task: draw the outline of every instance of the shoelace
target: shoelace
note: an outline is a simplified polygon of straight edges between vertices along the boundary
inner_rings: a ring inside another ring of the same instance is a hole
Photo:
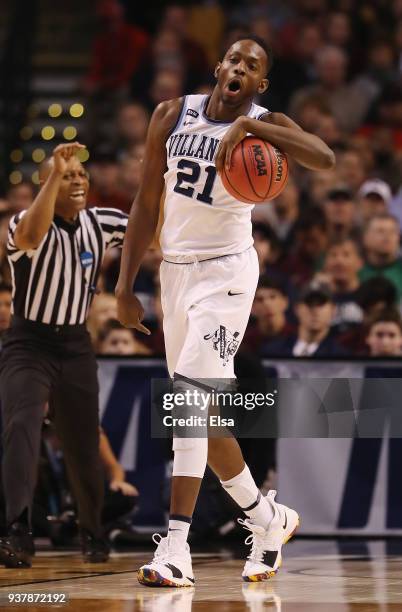
[[[266,497],[270,497],[274,501],[277,494],[277,491],[273,489],[270,489],[267,494]]]
[[[252,547],[251,551],[247,558],[248,560],[256,562],[263,562],[265,549],[265,540],[264,535],[256,533],[250,526],[246,520],[240,518],[238,521],[244,528],[251,532],[244,541],[247,546],[251,545]]]
[[[153,562],[162,562],[167,557],[168,553],[167,538],[163,538],[160,533],[153,533],[152,538],[153,542],[158,546],[154,553]]]

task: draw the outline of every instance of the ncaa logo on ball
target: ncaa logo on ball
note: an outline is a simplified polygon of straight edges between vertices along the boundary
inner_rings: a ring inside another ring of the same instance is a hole
[[[267,171],[265,159],[262,149],[263,148],[259,145],[256,144],[252,146],[258,177],[259,176],[267,175]]]

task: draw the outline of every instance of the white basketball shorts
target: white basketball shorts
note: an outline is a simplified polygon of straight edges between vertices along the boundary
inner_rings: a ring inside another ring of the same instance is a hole
[[[163,260],[160,270],[162,309],[164,316],[164,331],[167,363],[170,377],[177,374],[193,379],[215,379],[234,378],[234,356],[243,338],[248,321],[259,275],[259,268],[257,254],[253,246],[239,254],[218,257],[204,261],[196,261],[192,263],[173,263]]]

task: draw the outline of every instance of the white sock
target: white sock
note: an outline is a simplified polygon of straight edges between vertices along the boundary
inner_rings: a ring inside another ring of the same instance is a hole
[[[256,524],[261,526],[266,530],[274,516],[274,512],[272,506],[262,495],[257,487],[249,469],[247,464],[241,473],[229,480],[225,481],[221,481],[222,486],[240,507],[246,515]]]
[[[170,515],[169,521],[168,536],[171,541],[180,548],[185,546],[188,536],[189,530],[191,523],[191,517],[184,516],[180,515]]]

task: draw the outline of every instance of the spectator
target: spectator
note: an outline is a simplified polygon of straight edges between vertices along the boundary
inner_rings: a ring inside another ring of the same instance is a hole
[[[357,80],[362,91],[366,91],[372,100],[375,100],[386,86],[397,81],[397,71],[395,65],[395,52],[391,42],[386,38],[381,38],[371,43],[368,50],[367,66],[365,70],[361,73]]]
[[[287,347],[287,353],[295,357],[312,356],[317,357],[327,357],[340,356],[342,351],[334,336],[331,332],[331,324],[335,309],[330,292],[323,286],[319,286],[315,287],[312,285],[304,289],[296,306],[296,313],[299,323],[297,335],[289,339]]]
[[[307,85],[311,84],[316,77],[315,63],[314,59],[318,50],[322,45],[322,35],[321,30],[318,24],[313,22],[305,22],[299,29],[298,35],[295,38],[295,44],[293,52],[289,54],[288,49],[284,49],[284,55],[280,56],[274,63],[270,75],[270,77],[275,84],[275,91],[278,87],[279,97],[279,103],[281,108],[287,108],[288,103],[291,96],[294,91]],[[265,95],[261,101],[264,104]]]
[[[388,209],[392,195],[389,185],[380,179],[369,179],[363,183],[358,193],[359,201],[359,212],[361,216],[361,220],[365,224],[374,216],[388,212]]]
[[[134,331],[125,327],[116,319],[108,319],[104,324],[98,333],[97,346],[97,353],[105,355],[150,355],[150,350],[134,336]]]
[[[146,54],[149,42],[148,35],[142,30],[135,26],[125,22],[122,4],[117,0],[99,0],[97,4],[97,14],[100,26],[100,31],[95,38],[89,70],[83,84],[84,93],[88,96],[88,110],[87,114],[88,128],[88,144],[94,143],[106,133],[110,139],[113,135],[107,128],[112,122],[103,120],[112,117],[117,106],[127,98],[128,92],[128,85],[133,74]]]
[[[253,224],[253,231],[254,247],[257,252],[260,268],[260,274],[266,274],[272,265],[273,266],[277,262],[280,254],[280,245],[277,236],[270,226],[262,222],[257,222]]]
[[[113,293],[100,293],[102,294],[96,295],[92,303],[87,323],[87,327],[94,345],[95,345],[101,328],[102,328],[108,319],[117,319],[117,302]]]
[[[357,232],[357,206],[351,191],[346,185],[338,184],[333,187],[328,193],[324,205],[324,209],[327,222],[328,231],[330,240],[335,240],[343,238]]]
[[[292,284],[298,288],[308,283],[316,272],[321,269],[328,244],[328,232],[326,220],[323,211],[319,208],[314,207],[301,216],[295,228],[295,236],[294,247],[289,255],[283,261],[280,266],[281,271],[289,278]]]
[[[289,305],[289,301],[285,287],[278,281],[271,279],[267,276],[260,277],[252,309],[252,317],[254,321],[248,328],[243,341],[245,350],[255,355],[265,356],[280,355],[283,351],[286,341],[293,332],[294,334],[294,329],[286,320],[286,311]]]
[[[206,54],[204,48],[190,35],[189,22],[189,7],[178,4],[170,4],[166,7],[162,27],[172,31],[176,36],[180,44],[180,49],[185,59],[188,73],[186,86],[191,90],[202,82],[207,75],[209,66]]]
[[[149,92],[149,103],[151,108],[153,108],[163,101],[180,97],[183,95],[184,86],[183,79],[180,73],[176,71],[164,69],[157,72],[151,85]]]
[[[333,169],[328,171],[316,172],[312,172],[308,174],[308,182],[307,186],[309,199],[312,205],[315,207],[321,206],[327,194],[334,186],[338,182],[336,173]]]
[[[349,85],[346,81],[347,77],[348,57],[342,49],[334,46],[327,46],[317,51],[315,65],[318,78],[317,83],[301,89],[291,96],[289,111],[291,115],[297,115],[298,108],[306,98],[312,95],[319,95],[326,101],[340,128],[349,133],[359,126],[366,114],[372,98],[368,95],[363,96],[358,85],[353,83]]]
[[[325,260],[324,269],[325,280],[327,280],[331,290],[335,307],[335,312],[332,323],[333,327],[336,327],[337,332],[344,332],[351,326],[361,323],[362,319],[362,309],[356,304],[357,293],[360,283],[358,273],[362,266],[363,262],[358,243],[350,237],[343,237],[331,243],[328,249]],[[324,280],[321,276],[320,280]]]
[[[363,238],[363,244],[365,251],[366,262],[360,273],[360,279],[363,281],[371,278],[375,276],[384,276],[392,282],[393,282],[397,290],[398,298],[402,299],[402,260],[399,256],[400,240],[400,235],[399,224],[396,218],[392,214],[384,213],[373,216],[368,222],[364,231]]]
[[[385,310],[396,309],[398,298],[396,289],[393,283],[384,277],[373,277],[362,283],[356,293],[356,302],[362,312],[363,317],[360,325],[340,334],[339,338],[339,342],[349,354],[356,355],[364,355],[367,349],[365,340],[369,323],[376,318],[378,314]]]
[[[28,208],[31,204],[35,197],[35,188],[32,182],[27,181],[23,181],[15,185],[11,185],[8,189],[6,197],[9,207],[9,213],[15,214],[24,210]]]
[[[396,153],[397,139],[397,133],[389,127],[383,125],[377,126],[370,131],[370,140],[364,138],[364,150],[372,155],[372,166],[369,174],[376,176],[386,182],[394,193],[396,192],[402,182],[402,168],[400,162],[400,154]]]
[[[351,42],[352,32],[350,17],[347,13],[336,11],[338,12],[333,12],[328,15],[326,25],[326,41],[329,45],[333,45],[337,47],[342,48],[347,52]]]
[[[368,326],[366,340],[369,350],[370,357],[396,357],[402,355],[402,321],[399,313],[395,310],[387,310],[379,314]]]
[[[117,114],[116,127],[117,147],[124,150],[129,149],[135,145],[141,145],[145,143],[146,136],[149,122],[149,113],[143,104],[133,101],[122,106]]]
[[[371,109],[368,119],[370,123],[381,124],[394,129],[400,129],[402,125],[402,88],[400,83],[394,83],[385,87],[382,93]]]
[[[168,80],[173,83],[180,83],[181,90],[186,80],[188,67],[184,56],[182,52],[180,42],[175,33],[172,29],[161,28],[153,40],[150,54],[145,58],[133,77],[131,86],[132,94],[136,99],[141,99],[150,111],[153,111],[154,105],[151,91],[153,87],[159,90],[161,87],[160,83],[155,85],[156,76],[159,75],[158,80]],[[170,84],[168,89],[173,89]]]
[[[134,71],[145,54],[148,47],[148,36],[144,31],[133,25],[125,23],[123,5],[116,0],[99,0],[96,8],[100,26],[100,31],[94,41],[91,63],[85,81],[85,88],[88,93],[109,93],[111,89],[116,90],[126,85]]]
[[[124,212],[129,212],[132,204],[132,200],[128,198],[121,191],[119,187],[119,167],[117,161],[115,152],[109,148],[95,150],[89,165],[89,169],[91,177],[91,181],[88,199],[92,206],[104,206],[117,208]]]
[[[77,514],[71,491],[61,445],[59,438],[55,434],[51,421],[46,418],[43,439],[41,465],[36,492],[33,519],[35,523],[35,530],[39,527],[49,536],[54,546],[74,545],[74,538],[77,533]],[[105,494],[102,512],[102,527],[113,542],[118,534],[121,540],[125,534],[128,538],[132,528],[130,522],[126,521],[138,502],[138,489],[126,480],[125,471],[117,459],[112,449],[104,430],[100,427],[99,451],[105,479]],[[50,414],[54,413],[54,406],[52,406]]]
[[[340,153],[337,159],[337,165],[336,169],[340,181],[344,183],[355,193],[366,179],[366,170],[363,158],[356,150],[348,149],[341,153]]]
[[[326,115],[331,113],[330,105],[323,95],[318,93],[312,93],[300,100],[299,104],[294,108],[293,112],[295,121],[306,131],[315,132],[318,128],[319,123],[321,116]]]
[[[314,132],[314,133],[333,149],[337,149],[344,146],[344,142],[345,138],[337,123],[336,119],[331,113],[322,113],[318,116]]]
[[[131,203],[126,212],[129,212],[133,201],[137,193],[141,177],[142,162],[145,146],[139,144],[131,147],[131,148],[122,158],[119,163],[119,169],[118,180],[119,188],[126,201]]]
[[[299,216],[299,201],[300,197],[299,190],[294,180],[290,177],[283,192],[271,202],[269,204],[256,206],[253,212],[253,219],[260,219],[268,222],[270,226],[274,231],[282,246],[286,248],[293,242],[295,225]]]

